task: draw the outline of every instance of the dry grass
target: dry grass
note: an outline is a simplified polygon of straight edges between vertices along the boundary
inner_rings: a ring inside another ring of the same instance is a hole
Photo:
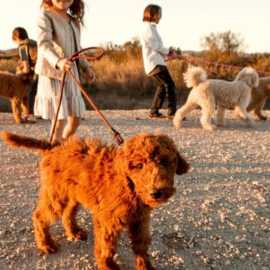
[[[144,73],[140,45],[136,42],[130,42],[121,46],[113,45],[108,45],[106,49],[106,54],[102,59],[96,62],[91,63],[96,73],[97,80],[93,86],[87,87],[92,96],[96,99],[101,108],[119,108],[123,109],[144,108],[149,107],[155,88],[155,83],[153,79],[147,77]],[[260,75],[264,75],[263,72],[270,72],[270,56],[267,54],[257,54],[247,55],[233,54],[229,55],[223,54],[219,54],[214,56],[208,52],[194,54],[196,59],[194,64],[199,65],[206,69],[210,78],[217,78],[221,79],[232,80],[241,68],[248,65],[252,66],[257,70],[261,72]],[[176,84],[178,97],[180,99],[178,103],[182,104],[185,99],[188,90],[184,84],[182,75],[189,63],[179,60],[175,60],[168,62],[169,69]],[[8,59],[0,58],[0,70],[7,70],[14,73],[16,65],[16,59],[12,58]],[[217,64],[235,65],[234,70]]]
[[[16,69],[16,67],[17,59],[15,58],[5,59],[1,59],[0,57],[0,70],[7,71],[14,73],[15,73]]]

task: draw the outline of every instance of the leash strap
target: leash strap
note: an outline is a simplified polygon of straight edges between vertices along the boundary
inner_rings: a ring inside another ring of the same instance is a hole
[[[90,105],[96,112],[101,118],[102,120],[109,129],[111,130],[118,145],[122,144],[124,141],[122,137],[119,132],[115,130],[109,122],[104,115],[98,108],[92,99],[85,90],[78,79],[77,79],[72,71],[69,71],[69,73],[78,86],[80,90]]]
[[[56,127],[57,122],[60,109],[60,106],[62,101],[64,89],[65,82],[66,76],[67,73],[65,72],[64,71],[61,82],[61,87],[60,96],[58,102],[57,109],[54,119],[53,127],[51,131],[50,138],[49,142],[51,143],[49,144],[52,144],[53,138],[55,133]]]

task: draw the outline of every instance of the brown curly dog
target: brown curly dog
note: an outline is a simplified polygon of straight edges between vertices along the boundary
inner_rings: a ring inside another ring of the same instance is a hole
[[[61,218],[64,228],[66,237],[70,240],[85,239],[86,235],[76,224],[75,219],[76,210],[79,204],[92,211],[93,218],[95,241],[95,255],[99,270],[115,270],[120,268],[113,258],[116,252],[117,240],[123,229],[127,227],[135,257],[137,270],[145,270],[154,269],[148,255],[148,250],[151,240],[149,226],[151,209],[157,207],[166,202],[174,194],[174,174],[183,174],[188,171],[189,165],[179,154],[173,141],[167,135],[140,134],[128,139],[120,146],[109,146],[96,139],[81,139],[73,137],[56,147],[51,147],[49,143],[8,133],[3,131],[0,136],[8,144],[41,150],[42,158],[40,165],[41,188],[36,208],[33,214],[33,222],[36,242],[38,249],[45,253],[55,252],[56,248],[49,233],[49,226],[55,222],[57,218]]]
[[[267,120],[267,117],[262,114],[262,110],[267,100],[270,96],[270,76],[266,77],[263,77],[259,79],[259,85],[257,88],[253,88],[252,91],[252,96],[251,101],[247,109],[249,110],[247,111],[254,111],[255,115],[261,120]]]
[[[14,119],[17,124],[26,121],[29,115],[28,97],[30,82],[31,84],[31,79],[25,74],[16,75],[12,73],[0,71],[0,96],[9,100],[11,104],[12,111]]]

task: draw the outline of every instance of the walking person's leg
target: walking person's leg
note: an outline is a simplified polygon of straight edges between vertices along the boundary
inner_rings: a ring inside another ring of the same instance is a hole
[[[166,96],[166,91],[162,81],[159,79],[158,74],[157,74],[153,76],[156,80],[158,84],[153,100],[151,105],[150,112],[150,116],[157,117],[162,115],[159,113],[159,109],[161,109]]]
[[[64,128],[62,135],[62,139],[67,139],[67,138],[75,133],[80,123],[80,121],[79,117],[72,116],[68,116],[67,121],[67,123],[65,127]]]
[[[158,78],[163,85],[164,88],[168,98],[168,116],[172,116],[175,114],[176,110],[176,103],[177,105],[176,99],[175,88],[175,84],[167,68],[165,68],[158,74]]]

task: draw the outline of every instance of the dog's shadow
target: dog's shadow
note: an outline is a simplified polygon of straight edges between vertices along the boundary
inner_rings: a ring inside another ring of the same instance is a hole
[[[222,131],[223,130],[238,130],[242,132],[255,132],[253,131],[259,132],[263,132],[268,131],[270,127],[269,122],[263,121],[255,121],[253,125],[254,126],[247,126],[244,122],[235,120],[228,120],[226,124],[225,125],[221,127],[217,127],[217,129]]]
[[[0,120],[0,126],[7,126],[20,125],[25,126],[35,124],[37,123],[37,120],[31,119],[26,120],[21,122],[22,123],[17,123],[15,122],[13,117],[11,116],[9,117],[2,117]]]
[[[214,133],[215,132],[230,131],[251,132],[255,132],[253,131],[260,132],[264,132],[269,130],[270,129],[270,125],[269,121],[254,121],[254,122],[253,126],[248,126],[247,124],[240,120],[236,119],[226,119],[225,125],[221,126],[216,126],[216,128],[212,131],[208,131],[203,129],[200,123],[199,119],[194,119],[187,118],[185,122],[183,120],[181,129],[189,128],[196,129],[200,129],[206,132]],[[214,120],[212,124],[216,124]]]

